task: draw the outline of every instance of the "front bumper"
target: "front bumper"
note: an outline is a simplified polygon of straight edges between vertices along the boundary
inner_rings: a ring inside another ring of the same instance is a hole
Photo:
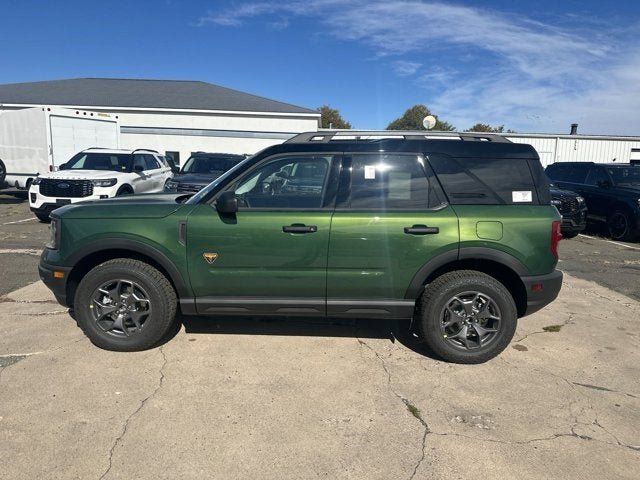
[[[72,268],[49,264],[41,258],[38,268],[40,278],[43,282],[53,293],[58,303],[66,307],[71,307],[71,299],[67,299],[67,290],[68,278]],[[47,252],[43,252],[43,256]]]
[[[588,209],[584,208],[572,214],[563,214],[561,224],[561,231],[564,235],[565,232],[570,234],[583,232],[587,225],[587,210]]]
[[[94,187],[94,194],[89,196],[79,197],[51,197],[43,195],[39,192],[38,186],[33,186],[29,191],[29,203],[31,211],[47,212],[59,208],[67,204],[109,198],[114,196],[115,194],[112,187]]]
[[[555,270],[551,273],[546,275],[541,275],[521,277],[527,293],[527,307],[525,315],[529,315],[541,309],[556,299],[562,286],[563,274],[561,270]]]

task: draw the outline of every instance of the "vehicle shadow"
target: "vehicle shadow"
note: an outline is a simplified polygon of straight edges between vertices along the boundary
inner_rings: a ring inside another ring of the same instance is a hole
[[[433,353],[428,350],[411,329],[410,321],[370,319],[347,319],[301,318],[296,317],[288,318],[227,317],[207,317],[178,315],[178,321],[170,333],[159,344],[164,344],[173,338],[183,326],[187,334],[201,334],[214,335],[218,334],[251,335],[266,335],[320,337],[352,338],[357,339],[386,339],[393,343],[397,342],[409,349],[421,355],[434,359],[438,359]]]
[[[27,196],[26,192],[4,192],[0,190],[0,205],[4,205],[19,204],[24,202],[27,200]]]

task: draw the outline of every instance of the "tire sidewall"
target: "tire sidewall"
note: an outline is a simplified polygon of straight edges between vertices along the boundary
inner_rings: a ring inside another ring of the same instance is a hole
[[[143,270],[130,269],[120,265],[110,265],[102,264],[91,270],[81,281],[76,292],[74,303],[74,309],[79,325],[94,344],[104,349],[123,350],[137,350],[149,348],[159,341],[166,331],[165,322],[161,321],[169,314],[169,310],[166,299],[153,277]],[[132,335],[128,337],[118,337],[104,332],[97,324],[93,318],[90,307],[92,295],[96,289],[105,283],[119,279],[131,281],[140,285],[147,293],[153,312],[147,319],[141,332]]]
[[[506,348],[513,337],[517,326],[517,309],[511,295],[505,287],[496,280],[481,274],[481,276],[455,280],[440,287],[430,298],[429,304],[425,306],[423,318],[421,318],[423,335],[428,336],[428,343],[435,352],[447,360],[465,363],[479,363],[494,357]],[[441,314],[445,305],[452,297],[466,291],[476,291],[489,296],[497,304],[501,314],[501,325],[497,337],[487,346],[471,351],[456,348],[444,339],[440,328]]]
[[[626,211],[622,210],[615,210],[611,215],[608,220],[608,228],[610,237],[614,240],[623,241],[627,240],[631,240],[633,236],[632,232],[634,228],[632,218]],[[612,228],[612,222],[616,215],[620,215],[624,216],[626,223],[627,229],[624,234],[616,237],[613,233]]]

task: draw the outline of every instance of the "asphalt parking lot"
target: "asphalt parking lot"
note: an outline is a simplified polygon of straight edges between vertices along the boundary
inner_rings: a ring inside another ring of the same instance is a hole
[[[499,357],[481,366],[450,365],[433,359],[402,326],[394,323],[182,318],[184,324],[171,340],[156,349],[138,353],[112,353],[93,347],[37,278],[38,252],[47,240],[47,227],[32,219],[24,199],[0,194],[0,479],[30,478],[405,478],[637,478],[640,470],[640,288],[640,244],[618,244],[591,235],[561,242],[561,268],[567,273],[561,295],[551,306],[521,321],[512,345]]]

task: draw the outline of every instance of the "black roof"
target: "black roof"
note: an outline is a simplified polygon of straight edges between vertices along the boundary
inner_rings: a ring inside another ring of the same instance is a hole
[[[268,152],[270,154],[291,152],[372,153],[382,152],[387,153],[410,153],[443,154],[458,157],[483,158],[507,158],[516,160],[539,159],[537,152],[531,145],[525,144],[506,142],[467,141],[452,139],[416,139],[387,138],[371,140],[342,140],[334,142],[317,142],[285,143],[272,146],[262,151],[262,155]]]
[[[242,111],[283,113],[318,113],[317,111],[250,94],[201,81],[95,78],[70,79],[10,84],[0,85],[0,104],[57,105],[82,106],[155,108],[179,109]]]

